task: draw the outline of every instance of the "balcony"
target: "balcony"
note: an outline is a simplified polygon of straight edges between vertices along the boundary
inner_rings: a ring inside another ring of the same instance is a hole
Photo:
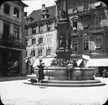
[[[13,48],[25,49],[26,47],[25,43],[24,42],[23,44],[21,39],[17,39],[12,36],[8,37],[10,38],[4,39],[6,38],[1,38],[0,41],[0,45],[7,47],[12,47],[10,48],[14,47]]]

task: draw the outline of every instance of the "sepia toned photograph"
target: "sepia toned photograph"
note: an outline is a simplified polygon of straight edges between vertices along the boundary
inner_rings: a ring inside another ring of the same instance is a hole
[[[0,105],[108,105],[108,1],[106,0],[9,0],[3,1],[0,1]]]

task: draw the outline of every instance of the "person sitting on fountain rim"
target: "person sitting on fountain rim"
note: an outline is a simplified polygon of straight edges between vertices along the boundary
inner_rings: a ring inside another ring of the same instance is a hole
[[[76,60],[73,60],[73,67],[78,67],[77,64]]]
[[[72,65],[71,61],[69,61],[66,68],[67,68],[67,79],[70,80],[72,79],[72,75],[73,63]]]

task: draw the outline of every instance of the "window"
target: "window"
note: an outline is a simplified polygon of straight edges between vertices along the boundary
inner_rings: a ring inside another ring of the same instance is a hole
[[[47,35],[47,44],[51,44],[52,42],[51,35],[49,35],[51,34]]]
[[[50,31],[51,31],[51,25],[47,25],[47,30]]]
[[[26,57],[28,57],[28,51],[26,51]]]
[[[38,56],[42,56],[42,49],[39,49],[38,52]]]
[[[32,45],[35,44],[36,44],[36,39],[32,39]]]
[[[46,56],[51,55],[51,49],[49,47],[46,51]]]
[[[42,21],[45,17],[45,15],[42,15]]]
[[[4,13],[5,13],[9,15],[10,11],[10,5],[8,4],[4,4]]]
[[[77,21],[73,21],[73,29],[77,29]]]
[[[88,10],[89,8],[89,0],[85,0],[84,3],[84,10]]]
[[[89,50],[89,41],[88,40],[84,40],[84,50]]]
[[[101,49],[102,47],[102,38],[97,38],[96,41],[96,49]]]
[[[89,17],[85,17],[85,19],[83,21],[83,25],[84,29],[88,29],[90,24],[90,18]]]
[[[73,13],[76,13],[77,11],[77,4],[75,4],[77,3],[73,4]]]
[[[96,25],[100,25],[101,21],[102,17],[101,19],[101,16],[96,16]]]
[[[30,28],[32,27],[28,28],[28,35],[31,35],[32,33],[32,28]]]
[[[3,39],[6,40],[9,38],[9,34],[10,28],[9,24],[5,24],[4,22],[3,33]]]
[[[32,39],[28,39],[27,44],[29,46],[31,46],[32,45],[31,40]]]
[[[78,49],[78,42],[77,41],[73,41],[73,51],[77,51]]]
[[[18,39],[19,37],[19,28],[16,28],[15,26],[14,31],[14,37]]]
[[[40,26],[40,32],[45,32],[43,30],[43,26]]]
[[[18,8],[14,8],[14,17],[19,18],[19,9]]]
[[[36,32],[36,28],[34,26],[32,29],[32,34],[35,34]]]
[[[39,38],[38,43],[41,44],[43,43],[43,38]]]
[[[32,52],[32,56],[35,56],[35,50],[33,48]]]

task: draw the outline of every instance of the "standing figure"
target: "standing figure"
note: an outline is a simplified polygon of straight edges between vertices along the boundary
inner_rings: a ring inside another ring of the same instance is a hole
[[[108,74],[107,76],[107,72],[105,68],[104,67],[103,74],[103,78],[107,78]]]
[[[42,82],[42,81],[44,78],[44,66],[42,62],[42,60],[40,60],[40,64],[36,67],[38,67],[38,81],[41,82]]]

